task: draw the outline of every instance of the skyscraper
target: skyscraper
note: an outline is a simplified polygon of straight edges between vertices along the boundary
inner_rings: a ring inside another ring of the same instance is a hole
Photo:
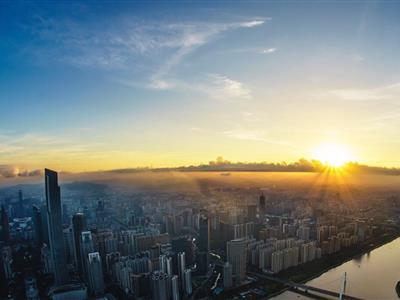
[[[100,295],[104,293],[104,282],[103,277],[102,264],[100,256],[98,252],[88,253],[88,278],[89,278],[88,282],[89,286],[90,294],[95,295]]]
[[[19,217],[25,217],[25,212],[23,202],[23,195],[22,190],[19,190],[18,193],[18,199],[17,210],[16,215]]]
[[[223,282],[224,288],[228,288],[232,287],[233,283],[232,282],[232,265],[228,262],[226,262],[223,267]]]
[[[58,182],[58,176],[57,172],[45,168],[45,184],[47,216],[49,239],[51,254],[54,265],[54,269],[55,285],[60,285],[65,283],[68,281],[68,277],[65,254],[62,224],[60,189]]]
[[[0,241],[8,242],[10,238],[9,223],[9,221],[7,213],[4,207],[4,206],[1,207],[0,218]]]
[[[70,226],[67,228],[63,229],[65,251],[66,253],[66,260],[67,264],[72,266],[73,265],[75,264],[75,256],[74,252],[75,252],[74,246],[73,235],[73,231],[71,226]]]
[[[209,247],[210,242],[209,237],[210,239],[210,221],[208,217],[205,213],[200,214],[199,225],[199,234],[198,253],[197,258],[198,266],[198,270],[200,274],[205,274],[207,271],[209,263],[209,251],[210,245]]]
[[[227,242],[227,257],[228,261],[232,266],[232,273],[234,278],[237,283],[241,281],[245,278],[246,274],[247,250],[246,252],[247,243],[247,239],[235,239]]]
[[[88,254],[94,252],[94,246],[92,238],[92,235],[90,231],[84,231],[81,233],[80,250],[81,256],[81,260],[80,262],[83,274],[83,276],[87,282],[89,281],[89,277],[87,265],[88,263]]]
[[[167,257],[166,260],[166,272],[168,276],[172,276],[173,274],[173,258],[171,257]]]
[[[265,212],[266,200],[266,199],[263,193],[262,193],[259,198],[259,208],[261,213],[264,213]]]
[[[192,286],[191,273],[191,269],[185,269],[184,273],[184,277],[185,291],[186,295],[191,295],[192,293]]]
[[[179,254],[178,252],[178,273],[181,285],[181,289],[183,290],[185,286],[184,283],[184,272],[186,268],[185,258],[185,254],[184,252],[180,252]]]
[[[171,296],[172,300],[179,300],[180,296],[179,298],[179,279],[177,275],[173,275],[171,279],[171,292],[172,292]]]
[[[165,272],[163,273],[167,273],[167,256],[164,254],[159,256],[159,270]]]
[[[152,299],[155,300],[165,300],[169,299],[168,277],[168,275],[161,271],[156,271],[152,273],[151,277],[151,281]]]
[[[81,261],[82,261],[81,256],[81,234],[82,232],[87,230],[86,218],[84,214],[82,213],[77,213],[73,215],[72,219],[73,233],[74,242],[74,246],[75,252],[74,250],[76,266],[78,271],[78,273],[81,277],[83,274],[82,264]]]

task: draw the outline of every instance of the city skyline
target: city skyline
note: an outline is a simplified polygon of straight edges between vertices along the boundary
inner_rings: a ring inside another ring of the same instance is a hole
[[[300,158],[313,159],[323,144],[343,145],[348,150],[347,159],[374,166],[400,167],[396,151],[400,148],[399,130],[400,108],[398,102],[400,92],[398,14],[400,3],[390,2],[315,3],[271,2],[232,3],[158,2],[150,4],[143,2],[107,4],[74,2],[65,4],[1,2],[0,15],[0,79],[0,170],[28,172],[46,167],[69,172],[77,172],[140,167],[172,167],[203,164],[221,156],[232,162],[294,162]],[[342,163],[342,159],[334,159],[332,163]]]

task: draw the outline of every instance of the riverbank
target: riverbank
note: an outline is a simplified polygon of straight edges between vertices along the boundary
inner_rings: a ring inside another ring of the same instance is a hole
[[[299,283],[306,283],[320,276],[326,272],[339,266],[347,262],[357,258],[378,248],[400,237],[400,232],[390,234],[386,234],[380,237],[376,237],[368,240],[357,247],[349,248],[337,253],[323,257],[320,259],[289,269],[277,274],[277,278],[287,279]],[[270,299],[279,295],[288,290],[288,288],[281,285],[281,289],[273,291],[269,294],[267,298]]]
[[[290,268],[275,275],[277,278],[286,279],[299,283],[305,283],[320,276],[326,272],[382,246],[393,241],[400,236],[400,231],[393,231],[382,235],[374,237],[355,247],[344,249],[337,253],[323,256],[321,259],[310,262],[294,267]],[[275,297],[283,293],[289,289],[285,286],[262,278],[259,278],[256,282],[252,282],[248,284],[226,291],[213,298],[222,299],[232,298],[240,293],[256,288],[261,288],[267,291],[268,295],[267,298],[270,299]],[[255,296],[251,299],[265,299],[265,297],[257,297]],[[251,271],[256,272],[256,270]]]

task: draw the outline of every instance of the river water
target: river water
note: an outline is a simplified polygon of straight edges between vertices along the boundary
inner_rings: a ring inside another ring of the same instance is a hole
[[[400,238],[397,239],[387,244],[373,250],[326,272],[320,276],[308,282],[307,285],[313,286],[339,292],[341,287],[341,281],[345,271],[347,274],[347,279],[346,294],[365,299],[381,300],[390,299],[399,299],[395,290],[396,283],[400,280]],[[311,299],[288,291],[272,299],[278,300],[301,299]]]

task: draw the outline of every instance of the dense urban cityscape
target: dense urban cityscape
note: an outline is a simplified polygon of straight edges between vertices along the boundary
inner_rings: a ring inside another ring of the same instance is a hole
[[[0,0],[0,300],[338,300],[400,300],[400,0],[27,0]]]
[[[333,184],[321,185],[317,196],[305,191],[308,187],[292,183],[292,188],[273,185],[269,187],[237,187],[219,184],[204,180],[199,182],[200,190],[190,192],[157,190],[133,192],[129,189],[111,188],[99,183],[75,182],[59,185],[57,172],[47,169],[44,173],[45,184],[0,189],[1,213],[1,296],[10,299],[208,299],[262,299],[281,292],[285,285],[272,281],[271,277],[301,282],[332,266],[399,236],[399,219],[397,215],[400,200],[398,192],[367,188],[356,193],[350,202],[338,191],[344,188]],[[223,180],[234,177],[235,173],[216,173]]]

